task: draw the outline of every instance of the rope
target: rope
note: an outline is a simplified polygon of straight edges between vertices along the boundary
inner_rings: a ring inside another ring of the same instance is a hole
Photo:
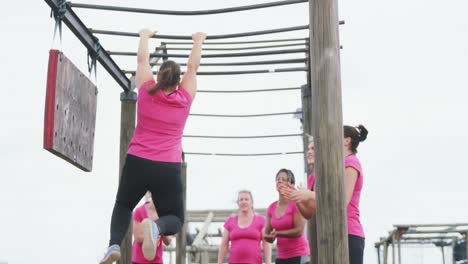
[[[231,156],[240,157],[245,156],[249,157],[256,156],[264,156],[283,155],[287,155],[304,154],[304,152],[302,151],[297,151],[295,152],[285,152],[265,153],[216,153],[196,152],[184,152],[184,154],[190,155],[194,155],[213,156]]]
[[[242,118],[247,117],[245,118],[252,117],[259,117],[274,116],[287,115],[302,114],[302,112],[297,111],[295,112],[290,112],[274,113],[258,114],[238,115],[232,115],[212,114],[190,114],[190,116],[207,117],[217,117]]]
[[[61,23],[67,11],[67,7],[66,2],[65,0],[59,0],[58,6],[57,10],[51,9],[50,17],[52,18],[53,17],[55,21],[55,25],[54,30],[52,43],[54,43],[56,35],[58,28],[59,34],[60,45],[60,49],[61,51],[62,43],[62,23]]]
[[[278,135],[267,135],[247,136],[218,136],[198,135],[184,135],[185,138],[201,138],[220,139],[248,139],[267,138],[271,138],[288,137],[292,137],[303,136],[303,134],[282,134]]]
[[[225,13],[241,11],[264,8],[279,6],[308,2],[308,0],[286,0],[284,1],[279,1],[275,2],[252,5],[246,6],[225,8],[219,9],[210,10],[190,11],[180,11],[160,10],[156,10],[137,8],[133,8],[113,6],[95,5],[74,3],[70,3],[72,7],[79,8],[95,9],[112,11],[129,12],[150,14],[186,16],[191,15],[207,15]]]

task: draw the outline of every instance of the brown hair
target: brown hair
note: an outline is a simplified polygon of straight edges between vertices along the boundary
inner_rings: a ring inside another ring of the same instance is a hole
[[[177,85],[180,81],[181,70],[179,65],[175,62],[171,60],[166,60],[160,67],[158,74],[158,79],[155,88],[152,92],[153,93],[160,89],[164,89],[171,86]]]
[[[352,153],[356,154],[357,152],[357,148],[360,142],[366,140],[368,134],[368,130],[362,125],[358,125],[357,127],[349,126],[344,126],[344,137],[350,137],[351,139],[351,149]]]

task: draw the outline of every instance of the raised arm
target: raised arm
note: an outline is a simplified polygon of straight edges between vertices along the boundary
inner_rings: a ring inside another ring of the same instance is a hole
[[[144,83],[148,81],[153,80],[153,76],[150,64],[149,63],[149,55],[148,40],[157,33],[153,31],[146,29],[142,29],[139,33],[140,36],[137,57],[137,68],[135,78],[135,83],[138,88]]]
[[[184,89],[190,94],[192,98],[194,98],[197,90],[197,84],[196,75],[200,64],[202,47],[203,42],[206,38],[206,33],[198,32],[191,35],[194,42],[188,61],[187,66],[187,70],[183,77],[181,81],[180,86]]]

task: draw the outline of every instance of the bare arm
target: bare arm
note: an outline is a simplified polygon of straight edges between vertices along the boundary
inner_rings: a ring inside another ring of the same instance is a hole
[[[206,34],[201,32],[197,32],[192,35],[192,38],[194,42],[188,61],[187,66],[187,70],[183,77],[181,81],[180,86],[188,92],[193,99],[195,97],[197,89],[197,82],[196,77],[198,69],[200,64],[202,47],[203,42],[206,38]]]
[[[273,243],[276,237],[274,234],[272,236],[272,231],[274,231],[271,225],[271,220],[269,216],[267,214],[266,218],[265,225],[263,232],[263,236],[264,240],[270,243]]]
[[[224,229],[223,235],[218,254],[218,264],[220,264],[224,263],[225,258],[228,250],[229,244],[229,231],[226,229]]]
[[[293,217],[294,217],[294,227],[290,229],[278,231],[276,231],[276,236],[279,237],[287,237],[292,238],[301,236],[303,233],[304,228],[305,224],[305,220],[304,219],[299,212],[296,212]]]
[[[347,167],[345,170],[345,190],[346,206],[348,205],[351,200],[353,192],[354,192],[355,184],[357,180],[358,174],[357,170],[351,167]]]
[[[272,247],[270,243],[269,243],[264,240],[262,240],[262,245],[264,253],[264,256],[265,264],[271,264]]]
[[[133,233],[135,241],[135,242],[140,243],[144,242],[143,241],[143,233],[141,227],[141,223],[137,221],[133,220]]]
[[[279,189],[281,194],[285,195],[288,199],[295,202],[298,209],[300,213],[304,218],[309,219],[315,214],[316,206],[316,201],[315,192],[304,188],[300,188],[296,189],[296,187],[289,183],[284,184],[280,184]]]
[[[149,57],[148,40],[157,32],[146,29],[144,29],[139,32],[140,37],[137,57],[137,68],[135,78],[136,87],[140,87],[144,83],[148,81],[153,80],[153,76],[150,64],[149,63]]]

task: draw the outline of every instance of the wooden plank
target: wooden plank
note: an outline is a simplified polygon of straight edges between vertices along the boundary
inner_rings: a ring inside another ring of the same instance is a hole
[[[200,231],[195,238],[192,244],[192,246],[194,246],[196,247],[200,245],[205,235],[206,234],[211,223],[214,215],[213,212],[209,212],[207,216],[206,217],[204,224],[201,229]]]
[[[97,87],[62,53],[57,50],[51,50],[49,58],[49,68],[47,84],[47,89],[44,126],[44,148],[54,154],[83,170],[88,172],[92,170],[97,102]]]

